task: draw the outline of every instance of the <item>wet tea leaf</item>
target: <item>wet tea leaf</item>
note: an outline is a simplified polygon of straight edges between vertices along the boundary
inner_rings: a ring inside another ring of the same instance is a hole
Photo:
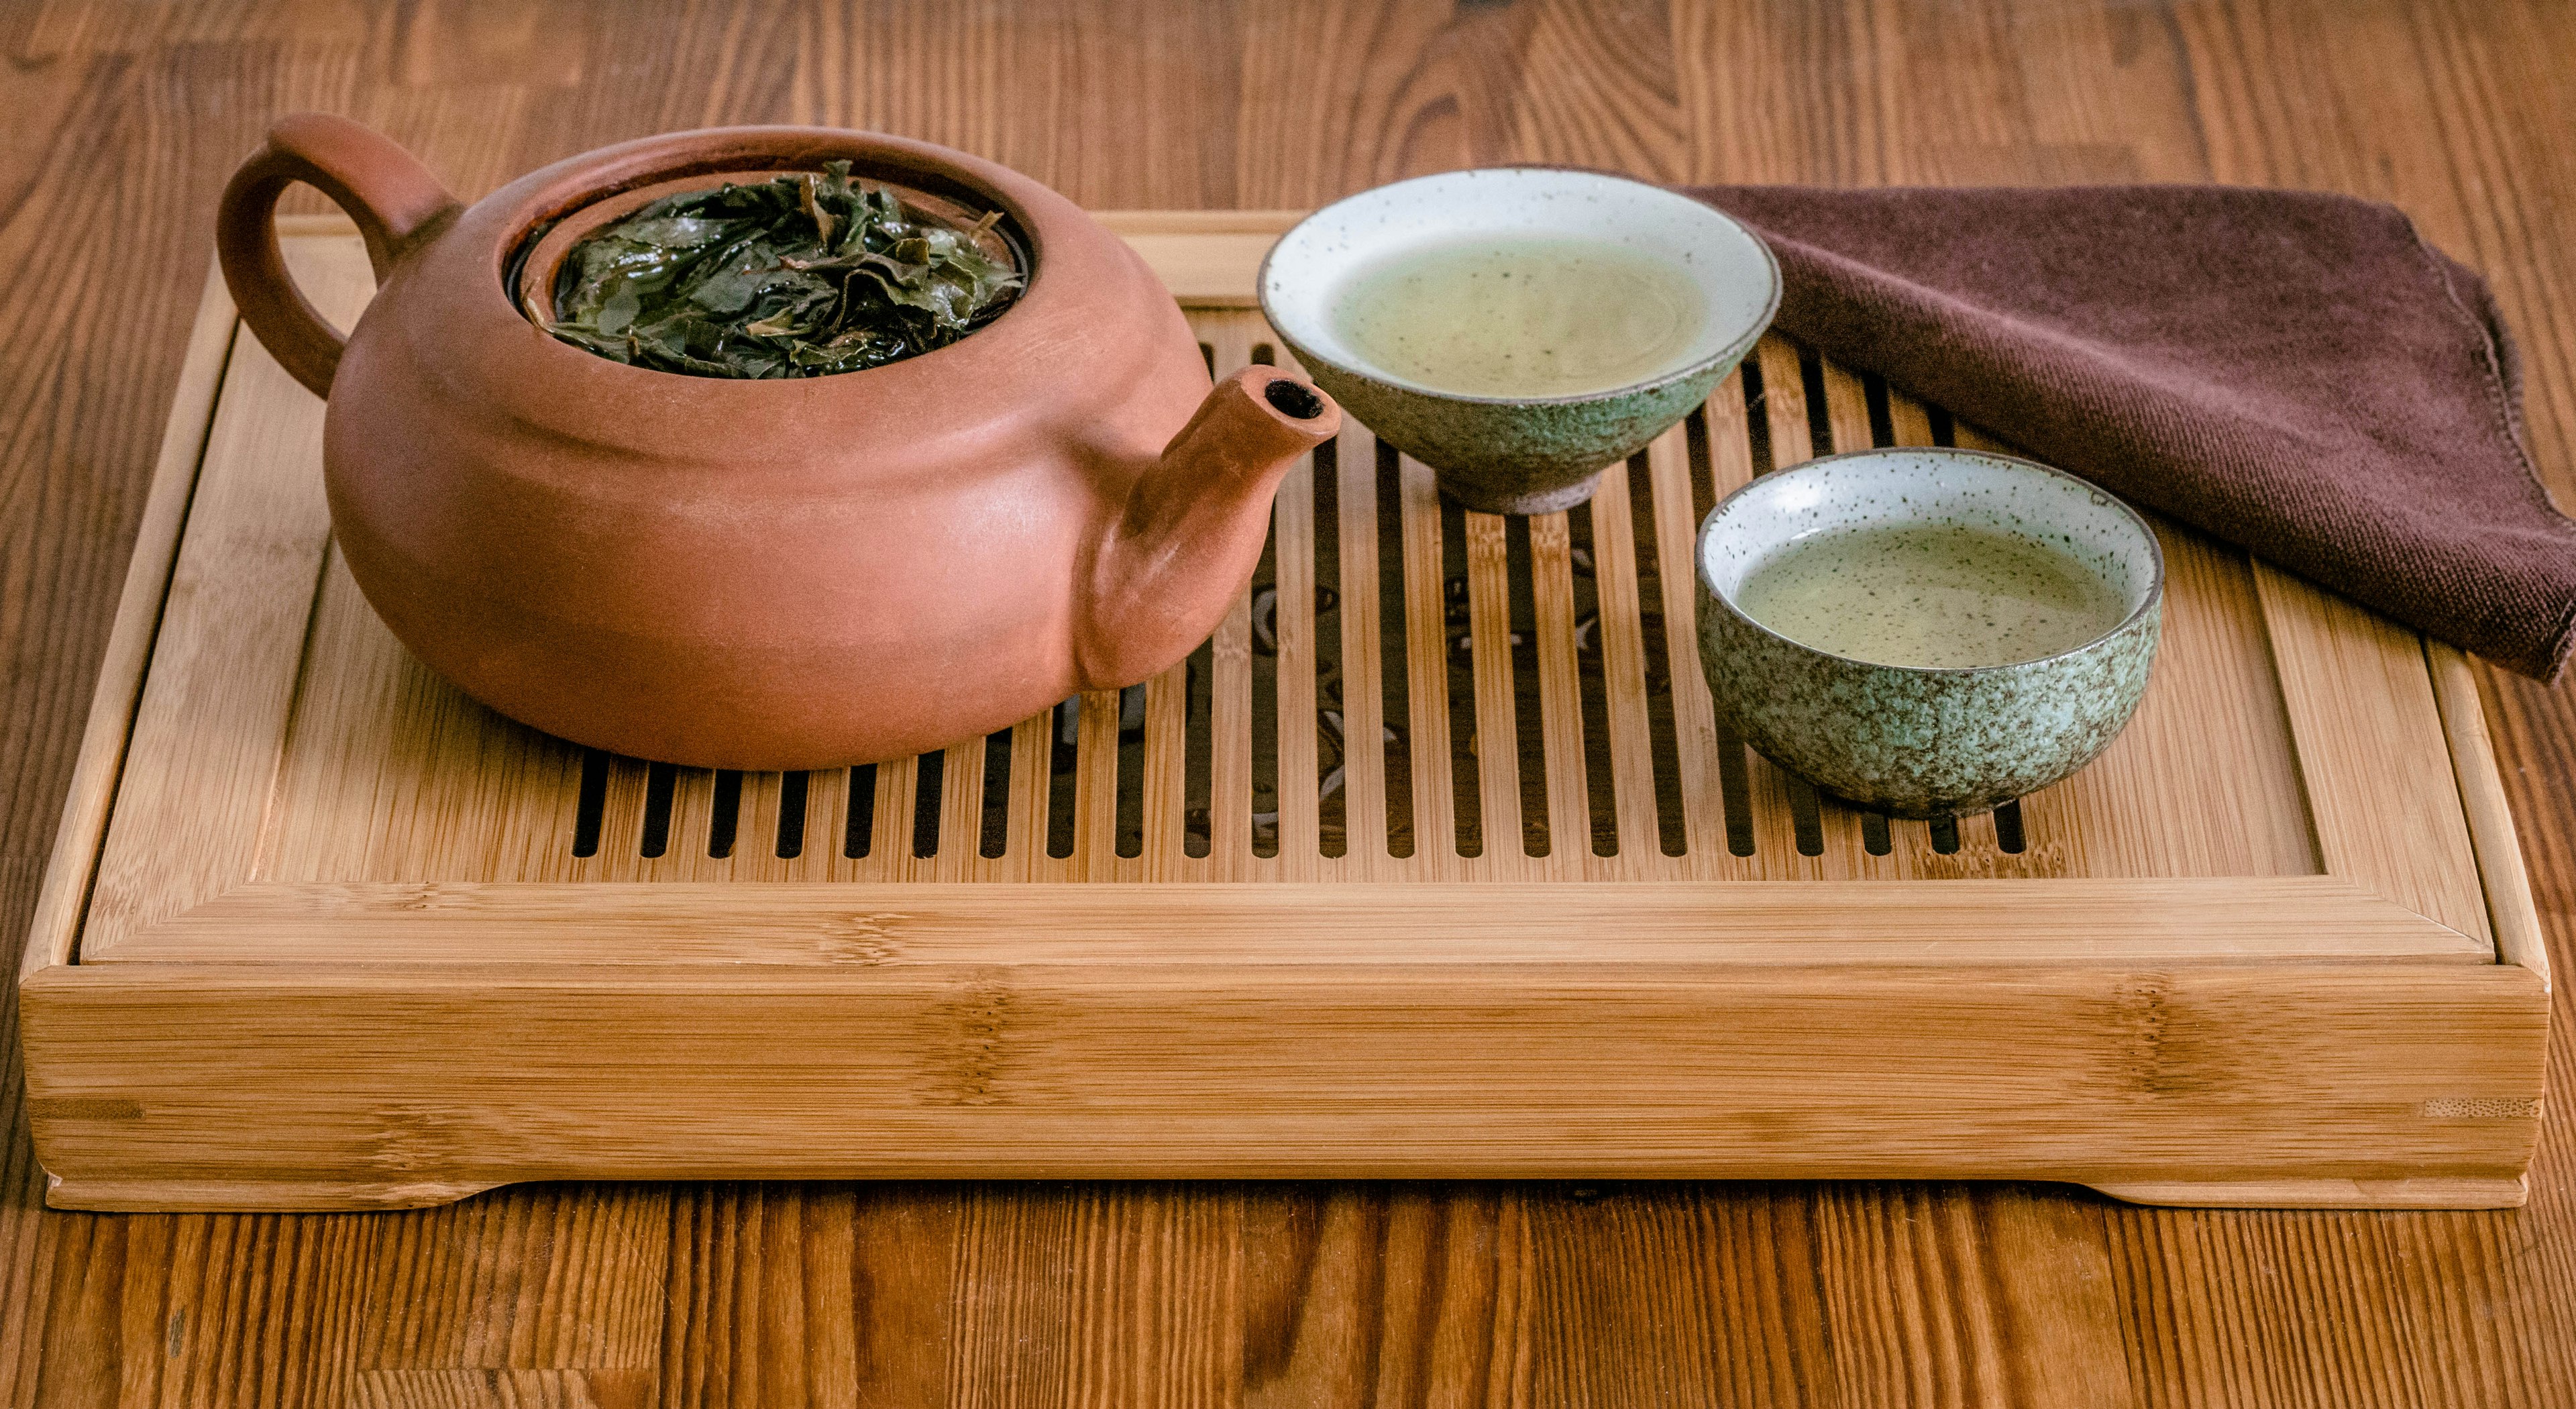
[[[953,343],[998,315],[1025,284],[1022,274],[978,245],[1000,212],[962,230],[906,207],[892,191],[852,182],[847,162],[833,162],[824,171],[666,196],[585,238],[568,254],[557,288],[557,318],[546,329],[571,345],[623,363],[694,375],[751,378],[825,375],[879,366]]]

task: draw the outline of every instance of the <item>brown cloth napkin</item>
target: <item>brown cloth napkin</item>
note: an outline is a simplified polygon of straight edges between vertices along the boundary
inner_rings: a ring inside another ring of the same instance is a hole
[[[2576,629],[2576,524],[2552,508],[2523,445],[2518,357],[2483,279],[2430,247],[2396,208],[2335,195],[2213,187],[2122,186],[2081,188],[1832,190],[1788,187],[1705,187],[1690,192],[1760,228],[1784,266],[1780,330],[2009,438],[2039,455],[2500,665],[2547,680],[2565,664]]]

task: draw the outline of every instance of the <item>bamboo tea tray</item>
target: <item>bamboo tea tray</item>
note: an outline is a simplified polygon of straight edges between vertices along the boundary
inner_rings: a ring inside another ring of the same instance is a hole
[[[914,761],[810,775],[708,774],[589,754],[486,713],[414,663],[379,624],[331,550],[318,458],[323,407],[277,368],[208,285],[20,982],[30,1115],[55,1205],[99,1209],[309,1209],[440,1203],[509,1181],[609,1177],[1945,1177],[2068,1180],[2148,1203],[2409,1206],[2516,1205],[2540,1120],[2548,978],[2471,671],[2457,655],[2186,530],[2164,526],[2172,586],[2162,658],[2136,723],[2093,768],[1995,814],[1930,825],[1862,815],[1818,798],[1715,729],[1693,651],[1691,538],[1713,499],[1757,472],[1839,447],[1979,438],[1931,410],[1778,341],[1573,513],[1513,521],[1443,508],[1426,473],[1353,426],[1283,487],[1262,569],[1213,640],[1165,675]],[[1114,216],[1189,308],[1218,373],[1273,352],[1250,298],[1254,264],[1284,216]],[[347,227],[307,222],[286,241],[305,285],[347,322],[371,286]]]

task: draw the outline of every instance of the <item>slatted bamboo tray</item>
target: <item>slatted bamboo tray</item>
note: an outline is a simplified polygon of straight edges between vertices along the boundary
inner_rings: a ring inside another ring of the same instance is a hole
[[[385,633],[331,551],[318,465],[322,407],[277,368],[208,285],[21,980],[29,1114],[56,1205],[89,1208],[330,1208],[436,1203],[509,1181],[582,1177],[1313,1176],[1953,1177],[2070,1180],[2147,1202],[2415,1206],[2515,1205],[2540,1120],[2547,974],[2471,671],[2457,655],[2189,531],[2162,524],[2173,590],[2157,674],[2134,726],[2086,773],[1983,818],[1895,823],[1820,800],[1716,729],[1695,659],[1690,542],[1713,499],[1758,472],[1835,448],[1981,437],[1779,339],[1573,513],[1512,521],[1443,508],[1425,471],[1353,426],[1284,484],[1262,568],[1210,643],[1162,677],[912,761],[804,776],[709,774],[590,754],[492,716],[426,672]],[[1284,216],[1113,216],[1187,305],[1218,372],[1273,354],[1250,297],[1253,265]],[[309,290],[346,320],[371,287],[346,227],[304,223],[286,241]]]

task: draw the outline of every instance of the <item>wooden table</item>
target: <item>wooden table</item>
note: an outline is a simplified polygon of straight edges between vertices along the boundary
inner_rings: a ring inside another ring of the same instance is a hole
[[[1553,159],[1678,180],[1965,183],[2169,179],[2328,187],[2399,202],[2434,241],[2488,273],[2524,342],[2536,458],[2562,504],[2576,499],[2576,15],[2548,0],[2085,6],[2000,0],[1696,5],[912,4],[853,9],[545,3],[155,5],[33,0],[0,8],[0,251],[0,543],[0,931],[27,925],[207,255],[214,194],[271,114],[309,105],[385,128],[468,194],[599,142],[702,122],[796,120],[883,127],[991,154],[1096,207],[1303,207],[1390,177],[1475,163]],[[0,1379],[11,1403],[1700,1404],[2564,1404],[2576,1399],[2576,1122],[2549,1123],[2523,1212],[2349,1215],[2138,1210],[2051,1186],[887,1186],[518,1188],[418,1215],[127,1218],[43,1213],[11,1041],[0,1099]],[[2576,692],[2489,674],[2486,699],[2558,973],[2576,972]],[[2576,1013],[2558,1000],[2556,1086],[2576,1081]]]

